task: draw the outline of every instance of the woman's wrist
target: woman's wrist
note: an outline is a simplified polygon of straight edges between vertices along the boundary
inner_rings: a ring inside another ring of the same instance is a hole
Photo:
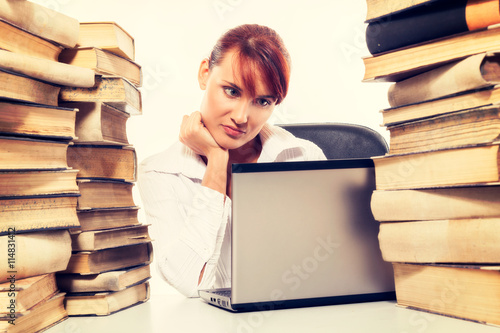
[[[215,163],[215,165],[219,166],[223,166],[227,167],[227,164],[229,160],[229,151],[218,146],[219,147],[212,147],[205,155],[207,159],[207,165],[211,162]]]
[[[202,185],[208,187],[226,195],[227,177],[227,170],[229,159],[229,154],[227,150],[221,149],[212,149],[207,155],[207,168],[204,176],[202,181]]]

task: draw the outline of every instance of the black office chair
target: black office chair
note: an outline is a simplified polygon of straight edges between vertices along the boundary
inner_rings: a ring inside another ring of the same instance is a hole
[[[388,152],[388,145],[385,140],[379,133],[374,130],[364,126],[354,124],[342,123],[311,123],[309,124],[297,124],[277,125],[290,132],[297,137],[305,139],[313,142],[321,148],[328,159],[366,158],[383,155]]]

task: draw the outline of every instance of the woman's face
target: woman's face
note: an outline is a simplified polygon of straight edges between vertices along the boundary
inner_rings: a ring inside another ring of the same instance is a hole
[[[200,66],[199,77],[200,89],[206,90],[201,105],[202,120],[208,130],[220,146],[226,149],[238,149],[255,138],[271,115],[275,105],[276,99],[264,84],[259,73],[255,73],[256,96],[252,96],[245,88],[241,79],[237,66],[233,66],[233,58],[234,52],[228,52],[221,63],[210,70],[208,68],[208,60],[204,60]]]

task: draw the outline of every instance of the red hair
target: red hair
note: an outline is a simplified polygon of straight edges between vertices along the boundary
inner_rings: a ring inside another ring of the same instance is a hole
[[[238,65],[244,87],[249,91],[252,96],[255,96],[255,73],[257,69],[262,76],[263,82],[266,86],[276,98],[276,104],[280,104],[287,94],[290,74],[290,58],[288,53],[280,36],[272,29],[267,27],[254,24],[248,24],[239,26],[228,31],[219,38],[211,53],[209,60],[209,69],[220,64],[224,56],[230,51],[236,50],[235,57],[236,64]]]

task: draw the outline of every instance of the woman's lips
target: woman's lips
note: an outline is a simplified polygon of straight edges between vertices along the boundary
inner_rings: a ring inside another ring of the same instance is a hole
[[[227,134],[233,137],[236,137],[241,136],[245,134],[245,131],[243,131],[234,127],[225,125],[222,125],[223,128],[226,133]]]

